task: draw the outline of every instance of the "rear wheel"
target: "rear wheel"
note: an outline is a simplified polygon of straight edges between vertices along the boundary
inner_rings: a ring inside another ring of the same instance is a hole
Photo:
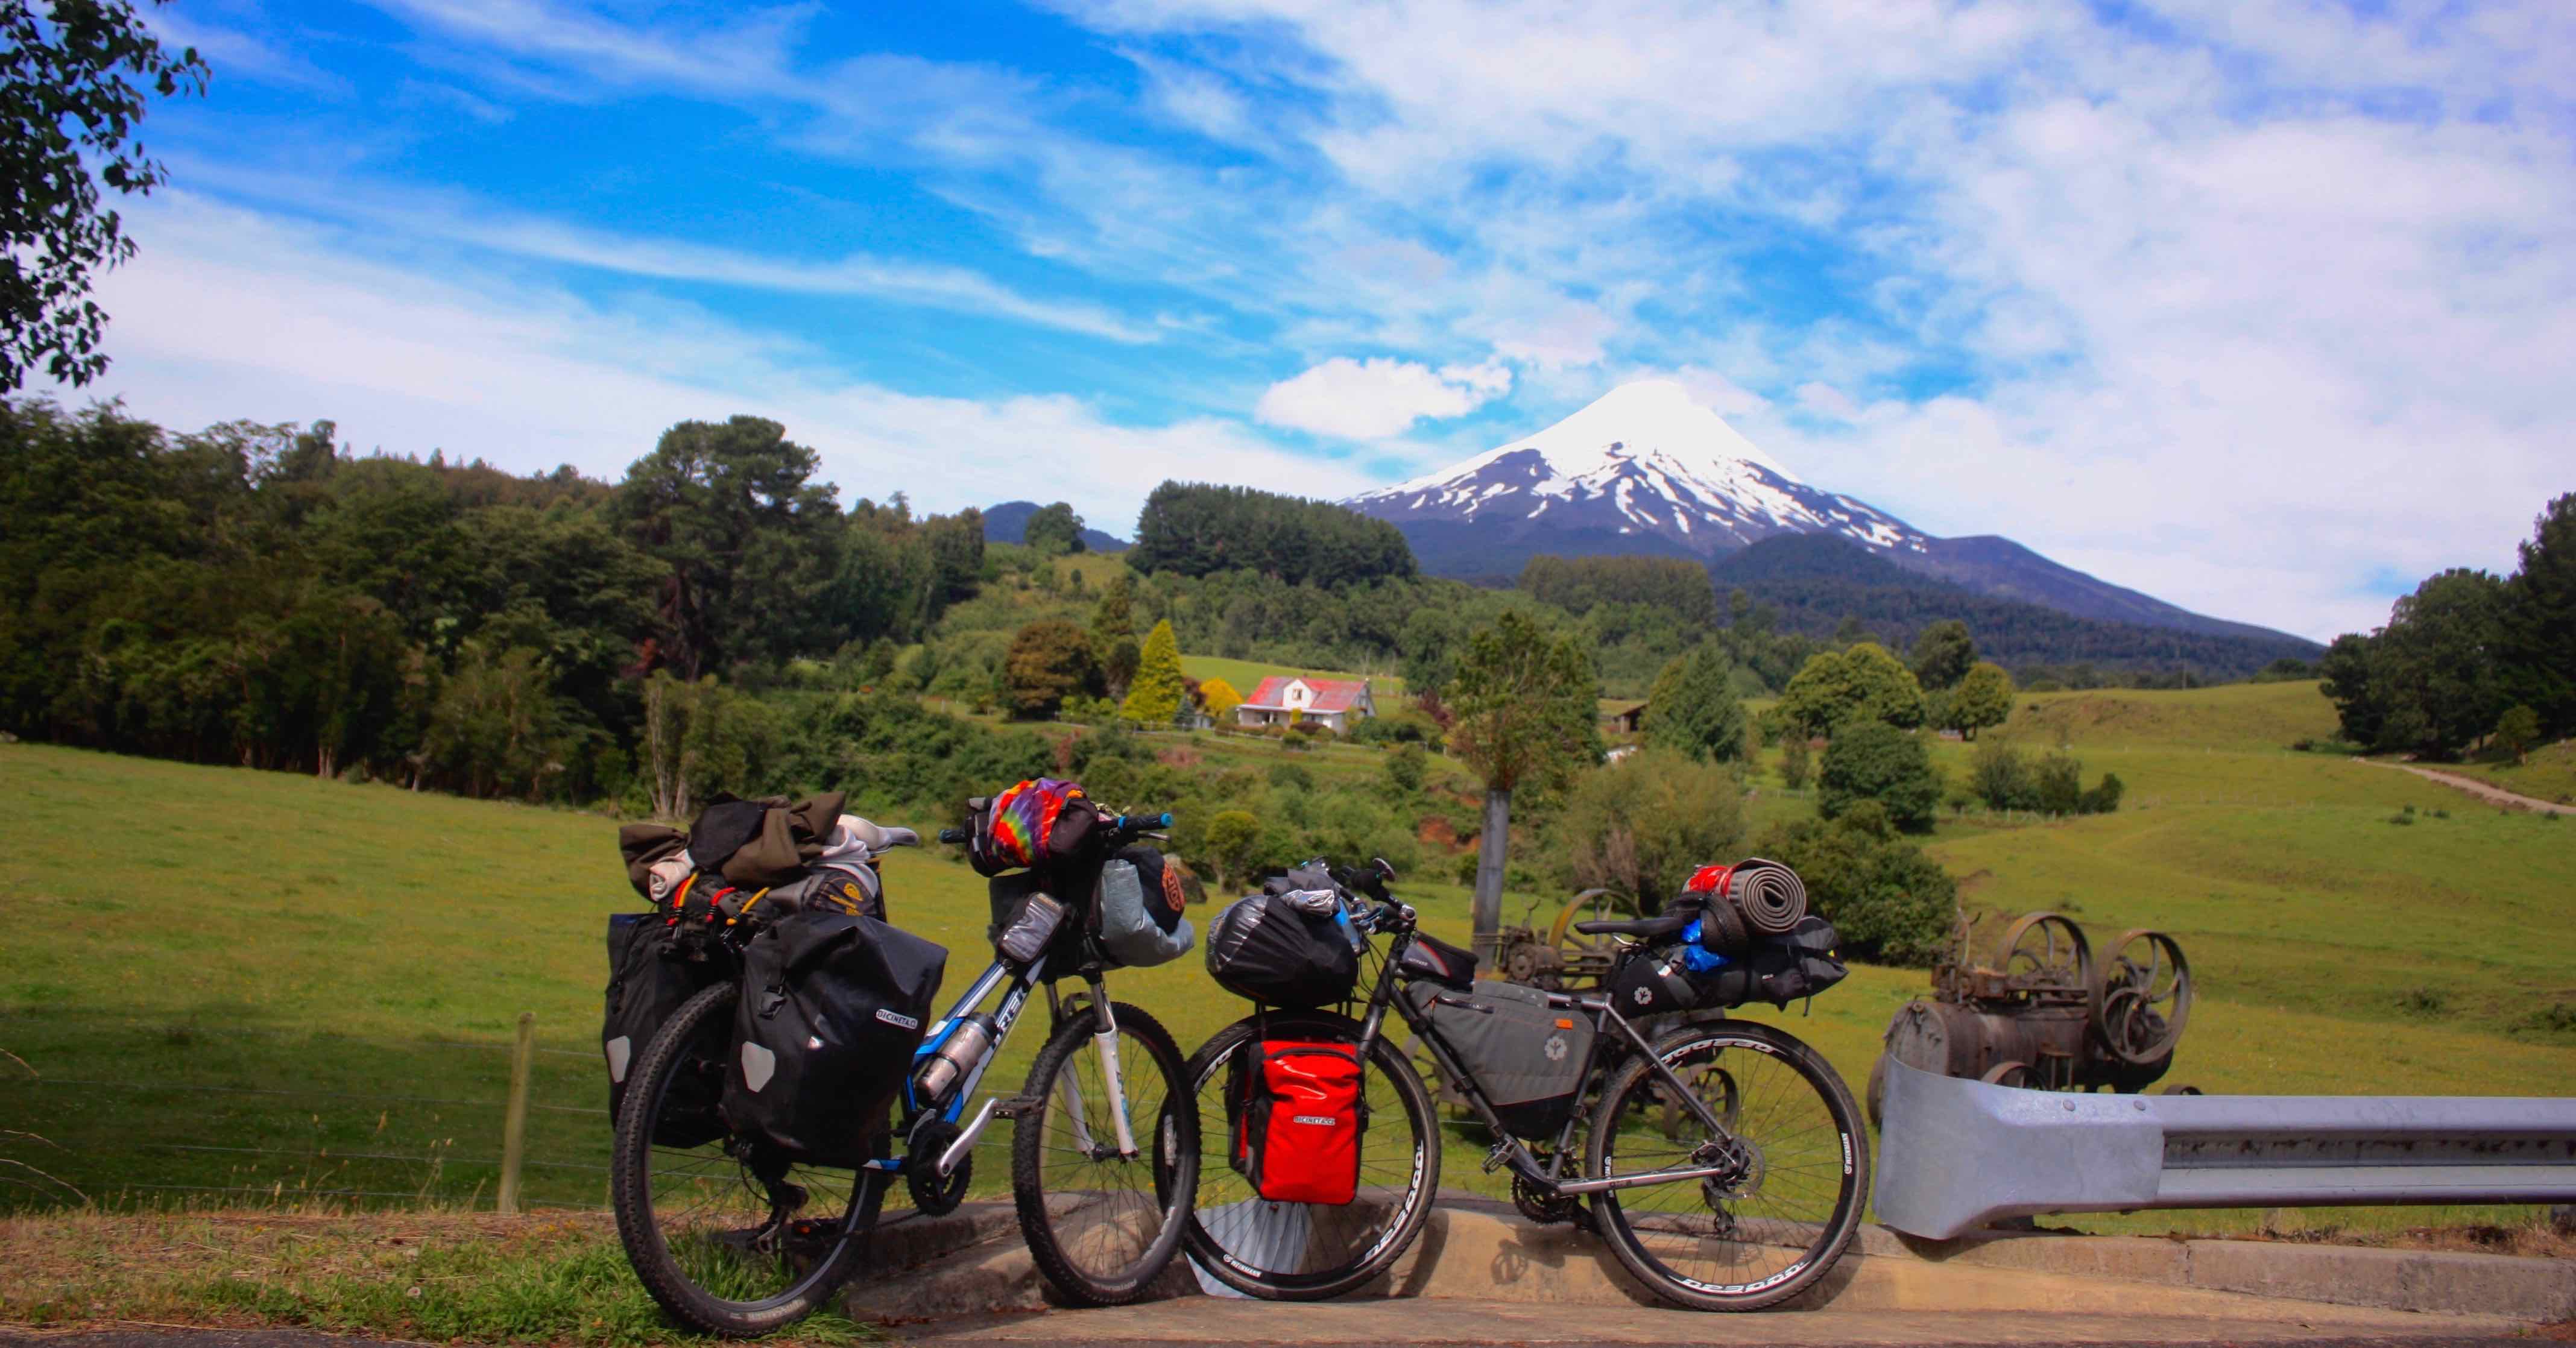
[[[1681,1305],[1704,1310],[1755,1310],[1793,1297],[1825,1275],[1848,1247],[1860,1220],[1868,1178],[1867,1140],[1850,1090],[1824,1060],[1795,1037],[1766,1025],[1731,1022],[1686,1028],[1657,1041],[1652,1053],[1720,1126],[1709,1128],[1644,1057],[1631,1057],[1606,1086],[1592,1126],[1587,1173],[1597,1179],[1716,1167],[1719,1174],[1609,1190],[1592,1196],[1594,1221],[1620,1261],[1658,1293]]]
[[[1181,1053],[1168,1032],[1147,1012],[1126,1003],[1112,1003],[1115,1051],[1133,1150],[1122,1149],[1106,1071],[1106,1041],[1095,1039],[1096,1020],[1087,1002],[1061,1022],[1032,1065],[1023,1098],[1036,1107],[1015,1120],[1012,1182],[1020,1221],[1038,1267],[1068,1301],[1099,1307],[1134,1301],[1146,1294],[1177,1252],[1196,1185],[1199,1150],[1195,1116],[1187,1109]]]
[[[727,1337],[755,1337],[794,1323],[821,1306],[850,1273],[882,1196],[884,1180],[880,1174],[791,1164],[732,1137],[716,1117],[739,987],[729,982],[706,989],[679,1008],[638,1059],[616,1127],[611,1169],[615,1214],[622,1243],[647,1292],[675,1318],[696,1330]]]
[[[1350,1205],[1322,1205],[1264,1201],[1233,1162],[1234,1124],[1227,1097],[1228,1077],[1239,1056],[1259,1039],[1357,1044],[1362,1026],[1338,1014],[1314,1012],[1256,1015],[1223,1029],[1193,1054],[1185,1074],[1196,1100],[1198,1135],[1206,1145],[1197,1202],[1188,1226],[1187,1245],[1193,1261],[1212,1276],[1249,1296],[1277,1300],[1322,1300],[1352,1291],[1384,1273],[1419,1235],[1436,1195],[1441,1154],[1433,1100],[1413,1066],[1383,1032],[1375,1041],[1361,1077],[1366,1110],[1357,1191]]]

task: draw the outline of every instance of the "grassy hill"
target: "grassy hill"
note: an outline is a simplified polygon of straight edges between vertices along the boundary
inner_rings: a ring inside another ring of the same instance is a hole
[[[46,1138],[0,1148],[102,1200],[167,1201],[346,1191],[380,1202],[490,1196],[511,1025],[532,1011],[540,1038],[529,1191],[538,1202],[599,1204],[607,1146],[596,1038],[605,915],[636,905],[610,852],[612,821],[594,815],[25,745],[0,745],[0,879],[21,933],[0,981],[0,1043],[35,1074],[0,1058],[0,1127]],[[2052,823],[1947,818],[1930,845],[1980,906],[2069,910],[2105,942],[2131,924],[2172,930],[2192,959],[2204,992],[2172,1079],[2235,1093],[2556,1094],[2576,1075],[2576,934],[2565,919],[2576,825],[2497,811],[2407,774],[2284,747],[2329,719],[2311,684],[2025,696],[2002,733],[2036,749],[2065,743],[2092,779],[2108,768],[2130,785],[2120,813]],[[952,949],[951,991],[982,968],[983,883],[962,865],[905,853],[887,866],[894,917]],[[1920,972],[1866,968],[1785,1023],[1820,1046],[1857,1087],[1889,1013],[1926,986]],[[1190,960],[1113,979],[1121,996],[1153,1008],[1189,1046],[1244,1011]],[[1456,885],[1405,884],[1434,933],[1464,942],[1468,894]],[[1807,800],[1764,779],[1751,811],[1758,820],[1803,814]],[[2256,1214],[2128,1218],[2130,1227],[2224,1229]],[[1448,1181],[1479,1185],[1476,1143],[1453,1138]],[[1017,1038],[996,1081],[1016,1081],[1039,1041]],[[1968,747],[1942,742],[1935,753],[1955,773]],[[996,1152],[977,1187],[1000,1187]]]

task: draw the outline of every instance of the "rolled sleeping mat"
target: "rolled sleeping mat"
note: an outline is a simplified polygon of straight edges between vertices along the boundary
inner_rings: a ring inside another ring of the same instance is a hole
[[[1754,932],[1780,936],[1792,930],[1808,913],[1808,896],[1802,880],[1784,864],[1753,857],[1735,867],[1725,893]]]

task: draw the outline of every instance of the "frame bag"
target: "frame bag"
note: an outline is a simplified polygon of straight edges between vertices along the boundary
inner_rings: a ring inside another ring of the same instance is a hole
[[[1355,1197],[1366,1111],[1361,1095],[1361,1067],[1356,1048],[1351,1044],[1263,1040],[1246,1046],[1234,1062],[1230,1093],[1236,1103],[1232,1165],[1247,1175],[1260,1197],[1268,1201],[1329,1205],[1348,1205]]]
[[[849,1167],[865,1160],[889,1104],[901,1089],[943,974],[947,950],[865,915],[810,909],[790,916],[756,935],[746,948],[742,992],[734,1026],[736,1045],[725,1075],[721,1114],[735,1133],[788,1158],[818,1165]]]
[[[1258,1003],[1286,1008],[1308,1008],[1348,1000],[1358,983],[1358,955],[1342,926],[1330,916],[1312,913],[1284,895],[1250,895],[1229,906],[1212,920],[1206,945],[1206,969],[1222,987]]]
[[[1432,983],[1413,983],[1404,990],[1416,1010],[1429,1018],[1433,1033],[1461,1061],[1507,1131],[1518,1137],[1546,1140],[1554,1138],[1579,1102],[1596,1030],[1579,1009],[1550,1007],[1543,990],[1489,980],[1475,985],[1471,993],[1452,992]]]

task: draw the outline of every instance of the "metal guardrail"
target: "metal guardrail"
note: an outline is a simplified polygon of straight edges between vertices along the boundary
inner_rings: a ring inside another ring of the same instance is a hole
[[[2344,1097],[2091,1095],[2015,1089],[1927,1073],[1890,1059],[1874,1196],[1878,1220],[1904,1233],[1942,1240],[2005,1217],[2054,1213],[2186,1208],[2576,1202],[2576,1099],[2520,1097]]]

